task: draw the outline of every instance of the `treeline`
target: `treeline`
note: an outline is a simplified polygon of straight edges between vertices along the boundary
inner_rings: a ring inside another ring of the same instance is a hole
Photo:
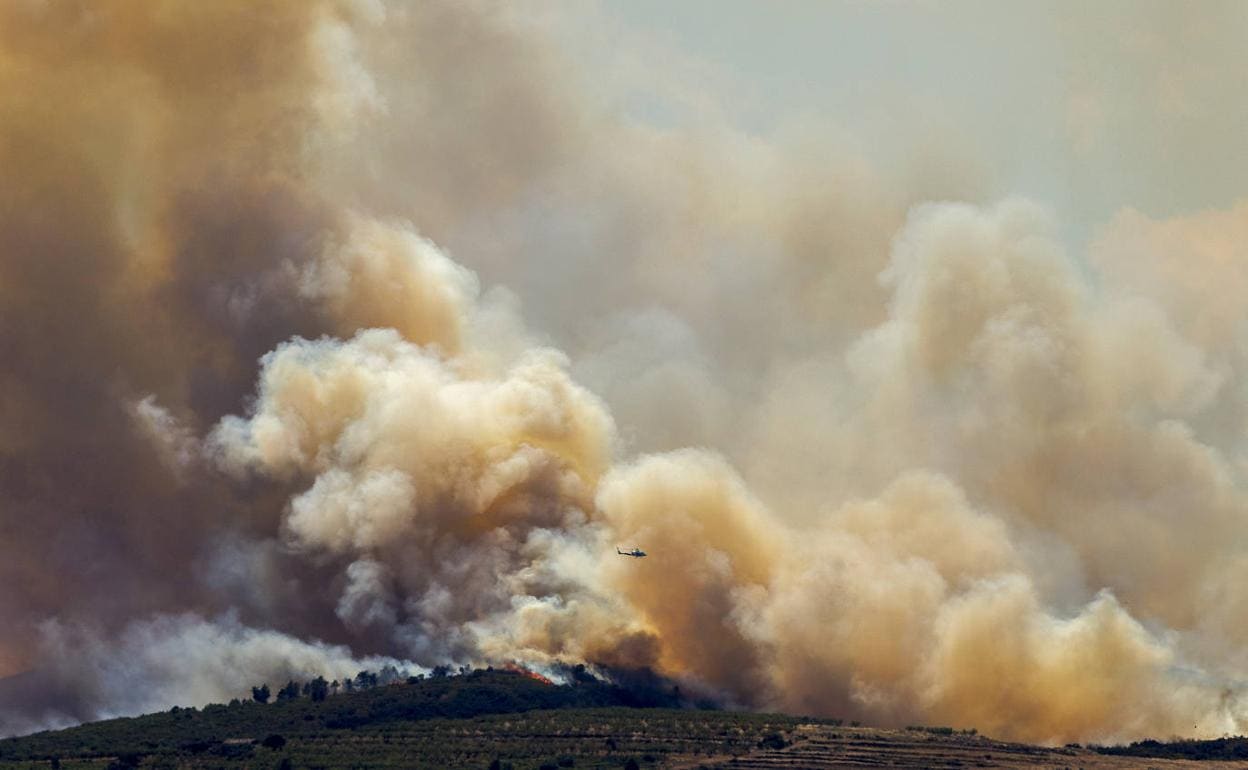
[[[324,724],[331,728],[346,728],[395,720],[418,720],[434,718],[462,718],[533,710],[621,706],[646,708],[659,707],[679,707],[682,701],[679,689],[647,680],[624,685],[597,680],[581,668],[568,685],[554,685],[517,672],[464,668],[455,676],[448,670],[435,671],[428,678],[410,677],[406,681],[421,687],[376,687],[367,699],[350,698],[350,707],[337,708],[332,700],[323,713]]]
[[[280,702],[305,697],[315,701],[323,701],[329,696],[343,692],[348,693],[366,690],[395,683],[405,680],[413,684],[424,679],[424,674],[409,677],[392,666],[385,666],[378,672],[362,670],[355,677],[329,681],[322,676],[303,682],[290,680],[276,692],[276,701]],[[256,703],[265,704],[274,696],[267,683],[252,688],[252,698]],[[447,676],[450,671],[449,667],[442,666],[434,669],[434,676]]]
[[[288,702],[304,697],[318,703],[333,695],[365,692],[395,684],[430,684],[439,697],[445,699],[446,691],[455,691],[456,699],[431,711],[424,705],[412,706],[410,695],[395,695],[395,699],[408,704],[408,712],[388,715],[393,718],[461,717],[542,708],[622,706],[638,708],[694,706],[700,708],[715,708],[717,704],[700,702],[689,703],[682,695],[678,686],[646,669],[612,671],[614,681],[608,682],[595,677],[584,665],[575,665],[561,671],[570,684],[553,685],[545,679],[511,669],[496,670],[492,667],[478,669],[462,666],[455,670],[448,666],[436,666],[430,673],[411,676],[389,665],[377,672],[364,670],[352,678],[328,681],[322,675],[306,681],[289,680],[274,693],[266,682],[252,688],[252,700],[260,704]],[[370,720],[386,716],[373,713]],[[445,681],[447,688],[436,686]],[[230,705],[239,704],[236,698]]]
[[[1206,740],[1178,740],[1165,742],[1154,740],[1142,740],[1123,746],[1087,746],[1092,750],[1108,755],[1171,759],[1240,761],[1248,760],[1248,737],[1237,736]]]

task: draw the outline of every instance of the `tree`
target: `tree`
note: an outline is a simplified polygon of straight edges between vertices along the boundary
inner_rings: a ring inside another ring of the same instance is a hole
[[[371,688],[377,686],[378,682],[378,675],[367,670],[363,670],[358,673],[355,679],[355,684],[356,688],[362,690]]]
[[[285,738],[279,734],[269,734],[261,743],[262,745],[268,748],[275,750],[279,749],[286,745],[287,742]]]
[[[257,688],[258,687],[252,687],[252,696],[254,701],[261,704],[264,704],[268,702],[270,698],[270,690],[266,683]]]
[[[381,669],[377,676],[377,684],[384,685],[388,685],[400,680],[403,674],[395,667],[388,664]]]
[[[571,676],[574,682],[584,684],[594,684],[598,681],[582,662],[573,667],[571,671]]]
[[[298,698],[300,691],[299,685],[295,681],[291,680],[277,693],[277,699],[279,702]]]
[[[305,690],[312,700],[316,702],[324,701],[329,693],[329,685],[323,676],[318,676],[305,685]]]

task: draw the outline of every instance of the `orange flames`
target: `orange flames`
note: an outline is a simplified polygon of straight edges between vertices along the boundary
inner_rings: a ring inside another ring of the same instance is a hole
[[[548,678],[538,673],[523,667],[515,663],[507,663],[503,668],[505,670],[517,673],[529,678],[548,685],[554,685],[554,682]]]

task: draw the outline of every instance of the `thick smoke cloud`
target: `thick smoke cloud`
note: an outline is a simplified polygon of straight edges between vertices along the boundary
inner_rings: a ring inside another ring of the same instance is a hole
[[[1012,738],[1057,741],[1242,731],[1244,518],[1244,205],[1164,219],[1125,209],[1101,227],[1085,254],[1071,249],[1045,207],[1028,201],[924,202],[981,196],[981,175],[920,163],[887,169],[806,125],[763,136],[741,133],[694,89],[670,85],[664,96],[693,116],[668,129],[620,114],[637,62],[596,62],[606,95],[575,73],[566,20],[473,3],[298,3],[14,4],[0,11],[0,166],[11,181],[0,194],[0,544],[0,673],[0,733],[233,697],[260,682],[373,668],[516,662],[548,671],[579,662],[656,671],[728,704],[892,722],[946,722]],[[646,560],[617,559],[615,546],[646,548]]]
[[[310,672],[320,672],[330,678],[351,678],[365,666],[377,671],[388,666],[398,670],[403,662],[377,655],[356,659],[346,647],[302,641],[273,630],[244,627],[230,614],[211,621],[189,614],[163,615],[129,624],[120,636],[104,638],[95,629],[49,621],[42,627],[46,667],[35,676],[17,677],[13,685],[22,698],[19,706],[0,712],[10,730],[19,731],[74,724],[85,712],[100,718],[145,713],[166,708],[171,703],[221,703],[248,693],[250,687],[261,681],[280,682],[306,679]],[[61,710],[66,702],[74,704],[75,712]]]

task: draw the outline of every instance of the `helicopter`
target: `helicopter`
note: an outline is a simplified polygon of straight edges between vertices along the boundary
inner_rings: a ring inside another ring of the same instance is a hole
[[[631,551],[622,551],[617,547],[617,554],[619,555],[640,558],[647,556],[646,552],[642,551],[640,548],[636,547]]]

